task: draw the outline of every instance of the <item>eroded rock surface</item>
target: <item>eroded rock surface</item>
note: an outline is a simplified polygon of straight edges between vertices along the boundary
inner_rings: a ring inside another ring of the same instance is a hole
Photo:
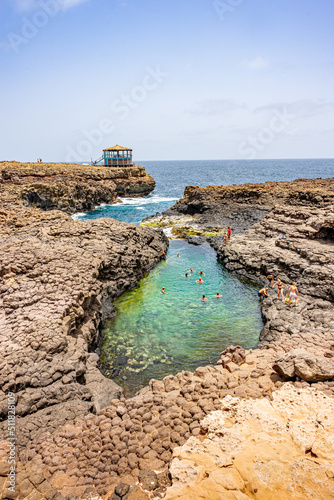
[[[40,470],[50,489],[55,488],[64,496],[72,494],[80,498],[87,487],[94,486],[100,495],[111,495],[118,484],[123,483],[131,485],[130,498],[149,498],[141,494],[136,485],[143,470],[159,471],[163,473],[169,466],[174,448],[184,444],[189,437],[201,435],[200,423],[202,419],[213,411],[221,408],[221,399],[227,395],[245,398],[254,398],[269,395],[283,384],[283,379],[275,372],[267,361],[271,356],[265,350],[259,358],[253,352],[245,352],[245,361],[232,372],[220,365],[216,366],[200,367],[193,373],[184,371],[176,375],[165,377],[163,381],[151,380],[149,387],[142,390],[136,396],[129,399],[122,398],[113,400],[108,408],[100,410],[97,415],[89,414],[73,425],[68,425],[58,428],[56,432],[46,432],[27,444],[26,449],[20,453],[20,479],[29,478],[32,470]],[[19,499],[23,497],[19,488]]]
[[[54,196],[56,202],[44,208],[59,206],[69,211],[87,202],[87,192],[82,191],[82,184],[95,193],[93,202],[102,201],[100,189],[109,189],[110,199],[115,196],[117,183],[130,189],[136,178],[133,173],[141,174],[140,184],[145,177],[140,170],[128,170],[123,174],[117,169],[59,165],[2,163],[0,167],[2,177],[0,215],[0,274],[2,279],[0,287],[0,407],[1,431],[6,430],[7,398],[8,391],[16,394],[16,413],[19,418],[16,435],[18,446],[24,446],[28,440],[42,431],[54,429],[61,424],[107,406],[111,400],[121,395],[121,390],[114,382],[103,377],[97,367],[98,357],[89,351],[96,347],[103,319],[112,311],[112,299],[135,285],[142,276],[158,262],[169,243],[162,233],[107,219],[90,222],[76,222],[68,215],[57,210],[44,212],[39,209],[30,207],[24,194],[27,189],[45,189],[44,202]],[[151,179],[145,189],[152,189]],[[62,195],[58,192],[62,185]]]
[[[333,238],[333,195],[334,179],[299,179],[291,182],[269,182],[263,183],[226,186],[207,186],[202,188],[195,186],[187,186],[181,199],[169,209],[162,214],[158,214],[145,219],[146,224],[173,228],[176,234],[193,234],[211,236],[222,234],[222,230],[231,225],[234,234],[243,234],[246,229],[259,222],[277,206],[289,206],[296,214],[296,219],[300,219],[297,223],[302,230],[303,222],[303,211],[305,207],[312,208],[310,215],[314,226],[312,232],[315,237],[324,238],[329,237]],[[286,230],[286,222],[282,216],[280,231]],[[322,209],[322,220],[317,219]],[[300,208],[301,212],[300,218],[298,215]]]
[[[0,288],[2,309],[0,379],[1,383],[0,416],[6,418],[6,393],[15,392],[17,399],[16,412],[21,417],[19,438],[21,445],[41,430],[50,428],[52,415],[56,426],[74,415],[82,416],[94,406],[98,410],[112,399],[120,395],[120,390],[113,381],[105,379],[96,368],[98,358],[88,354],[89,349],[97,343],[103,316],[103,305],[135,285],[141,277],[159,261],[159,257],[166,248],[167,242],[162,235],[153,230],[149,230],[107,219],[85,222],[75,221],[65,214],[53,212],[53,218],[40,228],[38,216],[29,218],[25,226],[12,235],[0,234],[1,248],[0,266],[3,283]]]
[[[325,358],[317,358],[314,354],[310,353],[303,348],[291,349],[287,354],[276,360],[273,366],[274,370],[278,373],[285,379],[290,379],[298,377],[309,382],[314,382],[326,380],[334,380],[334,363],[332,360]]]
[[[60,209],[72,213],[82,210],[92,210],[96,204],[115,202],[117,196],[141,196],[149,194],[155,188],[155,181],[151,176],[146,174],[144,167],[133,167],[115,168],[100,166],[79,165],[75,164],[0,162],[0,178],[1,184],[0,191],[3,195],[4,210],[1,216],[6,216],[6,208],[10,208],[10,201],[21,201],[27,206],[35,206],[47,210]]]
[[[298,389],[286,383],[282,388],[274,392],[271,399],[244,400],[227,396],[222,401],[222,409],[214,412],[201,421],[202,438],[192,437],[181,447],[174,448],[172,464],[170,468],[173,484],[167,491],[166,500],[195,500],[199,499],[218,500],[222,498],[235,499],[296,499],[300,500],[308,498],[329,499],[334,498],[333,486],[334,468],[334,400],[314,389]]]

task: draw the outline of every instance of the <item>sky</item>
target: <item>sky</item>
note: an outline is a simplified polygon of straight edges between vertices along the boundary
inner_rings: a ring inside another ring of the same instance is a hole
[[[285,158],[334,158],[334,4],[333,0],[28,0],[0,0],[0,160],[35,161],[40,157],[44,161],[86,162],[100,157],[103,149],[117,144],[133,148],[134,160],[248,159]]]

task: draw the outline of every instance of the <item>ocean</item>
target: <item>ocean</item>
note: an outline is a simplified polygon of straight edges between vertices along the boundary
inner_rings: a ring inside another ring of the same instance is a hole
[[[240,184],[252,182],[257,183],[271,181],[287,181],[299,178],[326,178],[334,176],[334,159],[287,159],[283,160],[241,160],[177,161],[145,161],[136,163],[145,167],[147,173],[153,176],[156,181],[156,187],[153,193],[143,198],[125,198],[122,203],[111,205],[102,204],[94,210],[86,213],[75,214],[75,218],[86,220],[107,217],[137,224],[143,219],[157,212],[162,212],[171,206],[183,195],[184,189],[187,185],[205,186],[210,185],[223,185]]]

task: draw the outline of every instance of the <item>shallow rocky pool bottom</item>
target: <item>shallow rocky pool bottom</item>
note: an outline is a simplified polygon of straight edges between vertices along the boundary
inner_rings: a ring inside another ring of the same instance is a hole
[[[116,315],[105,324],[101,360],[102,372],[124,388],[125,396],[129,397],[148,384],[152,378],[160,380],[166,376],[185,370],[194,371],[197,367],[216,363],[221,352],[231,344],[239,344],[246,348],[252,348],[257,345],[260,332],[263,327],[256,288],[249,283],[243,282],[229,274],[221,265],[217,259],[215,251],[206,243],[200,246],[189,245],[185,240],[171,240],[166,261],[161,262],[154,270],[144,277],[136,287],[123,295],[115,301]],[[197,283],[201,269],[204,273],[202,285]],[[193,272],[189,273],[189,278],[183,275],[192,268]],[[164,286],[167,294],[159,292]],[[214,296],[218,292],[222,297],[218,299]],[[203,293],[206,297],[206,301],[201,300]]]

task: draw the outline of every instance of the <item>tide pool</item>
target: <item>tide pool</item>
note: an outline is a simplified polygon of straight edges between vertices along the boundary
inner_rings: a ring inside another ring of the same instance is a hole
[[[170,247],[166,259],[140,281],[136,287],[123,295],[115,301],[116,312],[115,317],[107,322],[104,329],[104,339],[101,358],[101,369],[105,375],[113,378],[115,382],[124,387],[126,396],[131,396],[141,388],[147,385],[151,378],[161,379],[167,375],[184,370],[193,371],[199,366],[217,362],[221,351],[231,344],[239,344],[246,348],[256,347],[262,327],[257,288],[248,283],[242,282],[228,273],[218,261],[214,250],[206,243],[200,246],[193,246],[182,240],[170,241]],[[202,284],[196,283],[202,269],[205,274]],[[187,278],[183,275],[191,268],[195,269]],[[160,292],[162,286],[167,290],[165,295]],[[214,297],[217,292],[223,296],[218,299]],[[203,294],[207,297],[206,303],[201,300]]]

